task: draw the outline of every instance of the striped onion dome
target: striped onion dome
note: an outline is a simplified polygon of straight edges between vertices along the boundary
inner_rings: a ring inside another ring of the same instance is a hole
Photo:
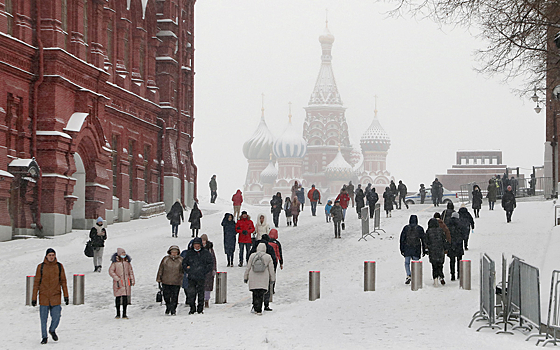
[[[274,142],[274,137],[272,133],[269,129],[265,121],[264,116],[264,108],[261,119],[261,120],[256,130],[250,138],[245,142],[243,146],[243,150],[244,156],[248,159],[261,159],[265,160],[269,158]]]
[[[274,142],[273,149],[274,155],[278,158],[301,158],[305,156],[307,145],[305,140],[302,136],[295,128],[292,124],[291,119],[291,113],[289,116],[289,122],[286,128],[281,136]]]

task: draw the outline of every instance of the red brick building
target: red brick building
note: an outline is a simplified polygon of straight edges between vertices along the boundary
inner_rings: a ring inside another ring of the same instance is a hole
[[[10,239],[14,234],[33,234],[54,235],[70,232],[72,228],[89,228],[100,215],[110,224],[115,221],[125,221],[139,217],[141,209],[148,204],[164,202],[166,210],[178,197],[189,206],[196,197],[196,170],[191,147],[193,140],[194,23],[194,0],[0,0],[0,212],[7,215],[0,215],[0,240]]]

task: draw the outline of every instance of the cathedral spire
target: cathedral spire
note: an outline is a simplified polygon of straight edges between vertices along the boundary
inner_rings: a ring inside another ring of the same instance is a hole
[[[265,97],[264,93],[261,94],[262,100],[261,115],[261,119],[264,120],[264,95]]]
[[[318,38],[322,48],[322,53],[321,60],[322,62],[320,70],[314,89],[309,102],[309,105],[337,105],[342,106],[342,101],[336,85],[331,63],[332,59],[331,51],[335,38],[330,32],[328,26],[328,18],[325,23],[326,25],[323,34]]]

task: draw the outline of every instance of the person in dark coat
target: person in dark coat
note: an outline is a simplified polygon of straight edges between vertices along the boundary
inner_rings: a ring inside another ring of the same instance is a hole
[[[291,197],[286,197],[284,204],[284,210],[287,222],[287,226],[291,226],[292,224],[292,214],[291,210],[292,202],[290,198]]]
[[[441,204],[440,197],[440,187],[442,187],[441,183],[439,182],[438,178],[434,178],[436,179],[432,182],[431,193],[432,199],[434,206],[434,207],[439,206],[440,202]]]
[[[451,280],[454,281],[455,279],[455,266],[457,266],[457,278],[460,278],[460,261],[464,253],[463,245],[464,239],[464,232],[467,227],[461,223],[458,212],[453,212],[451,218],[446,225],[447,225],[451,235],[451,244],[448,250],[448,256],[450,259],[450,264]]]
[[[441,214],[441,218],[447,226],[448,223],[451,218],[452,213],[454,213],[455,212],[453,203],[452,202],[448,202],[447,205],[447,209],[442,212]]]
[[[232,214],[226,213],[223,219],[221,224],[223,228],[224,238],[224,247],[225,253],[227,257],[228,262],[227,267],[233,267],[234,265],[233,261],[236,243],[236,236],[237,234],[235,228],[236,223],[235,222]]]
[[[170,210],[167,215],[167,219],[169,220],[172,227],[172,237],[178,237],[178,226],[182,223],[180,222],[184,222],[184,218],[183,213],[184,209],[179,199],[177,199],[170,209]]]
[[[330,214],[333,220],[335,234],[335,238],[340,238],[341,230],[341,223],[343,220],[343,210],[341,206],[340,207],[340,202],[339,200],[335,200],[334,206],[330,209]]]
[[[212,242],[208,240],[208,236],[206,234],[202,234],[201,236],[203,248],[207,250],[211,253],[213,262],[213,266],[211,272],[207,273],[205,281],[204,305],[205,309],[209,307],[209,301],[211,296],[211,292],[213,291],[214,282],[214,278],[216,274],[217,270],[217,262]]]
[[[346,187],[347,192],[353,207],[355,206],[355,188],[351,180],[349,183]]]
[[[283,202],[282,199],[281,194],[282,193],[278,192],[272,198],[270,202],[271,208],[271,212],[273,216],[273,221],[276,228],[278,228],[279,222],[279,216],[282,210],[282,206]]]
[[[192,231],[192,237],[198,237],[199,229],[201,228],[201,224],[200,219],[203,217],[202,213],[198,207],[197,203],[195,202],[190,214],[188,221],[191,223],[190,227]]]
[[[462,223],[464,232],[463,231],[464,239],[464,250],[468,250],[468,242],[471,230],[474,230],[475,225],[474,220],[472,216],[468,211],[469,210],[465,207],[461,207],[458,211],[459,216],[461,223]]]
[[[210,202],[214,204],[217,197],[217,186],[216,175],[213,175],[210,180],[209,185],[211,193],[211,198]]]
[[[390,185],[390,190],[392,195],[393,205],[395,208],[399,209],[398,204],[396,201],[396,197],[398,196],[398,190],[396,185],[394,182],[394,180],[391,180]]]
[[[403,227],[400,237],[400,252],[405,258],[405,270],[407,275],[405,284],[410,284],[411,280],[411,275],[410,264],[411,260],[420,260],[420,257],[426,254],[425,235],[424,230],[418,223],[417,215],[411,215],[409,219],[409,224]]]
[[[99,216],[96,221],[96,225],[91,229],[89,235],[93,249],[93,256],[94,272],[101,272],[102,266],[102,260],[104,248],[104,243],[107,238],[107,233],[105,228],[103,228],[103,219]]]
[[[397,189],[398,191],[399,198],[398,209],[400,209],[403,207],[402,206],[403,201],[407,209],[409,208],[407,203],[406,202],[407,189],[406,185],[401,181],[403,180],[399,180],[399,184]]]
[[[507,223],[511,222],[512,213],[516,207],[516,201],[514,193],[512,191],[512,187],[508,186],[506,191],[505,192],[502,197],[502,206],[505,211],[506,211],[506,215]]]
[[[432,269],[432,275],[434,282],[434,286],[437,286],[440,282],[443,286],[445,283],[443,270],[443,266],[445,259],[445,251],[448,244],[449,243],[446,236],[437,219],[432,217],[428,222],[428,228],[426,232],[426,244]]]
[[[301,205],[301,210],[299,211],[303,211],[304,210],[305,198],[305,191],[303,187],[300,187],[296,195],[298,201]],[[293,212],[292,213],[293,215]]]
[[[371,191],[372,187],[372,185],[373,184],[369,183],[368,184],[364,190],[364,193],[366,201],[365,205],[369,205],[369,203],[368,196]]]
[[[517,195],[518,181],[513,175],[510,179],[509,183],[512,188],[512,191],[514,195]]]
[[[370,218],[373,218],[374,216],[375,205],[376,205],[379,199],[379,197],[377,193],[375,188],[371,188],[370,191],[368,191],[366,196],[369,207],[369,212]]]
[[[197,312],[202,315],[204,307],[204,298],[205,282],[207,274],[212,272],[213,264],[212,254],[207,250],[202,248],[202,238],[196,237],[193,241],[192,247],[188,249],[183,260],[183,269],[188,275],[188,282],[187,297],[190,308],[189,314],[193,314]],[[198,304],[195,308],[195,303],[198,298]]]
[[[393,195],[391,189],[390,191],[390,187],[386,187],[384,194],[383,192],[384,204],[384,209],[386,212],[386,217],[391,217],[391,212],[393,209]]]
[[[482,194],[482,193],[479,186],[474,184],[472,194],[472,208],[474,212],[475,216],[475,218],[479,218],[479,214],[482,204],[483,199]]]
[[[427,192],[424,184],[420,184],[420,190],[419,188],[420,198],[420,204],[424,204],[426,195],[426,191]]]
[[[361,184],[356,185],[358,186],[356,190],[355,191],[355,198],[356,208],[357,214],[359,219],[361,219],[361,211],[362,209],[365,205],[364,201],[365,195],[361,187]]]
[[[497,192],[498,192],[496,183],[493,179],[489,179],[489,184],[487,188],[487,197],[489,205],[489,210],[494,210],[494,205],[497,199]]]

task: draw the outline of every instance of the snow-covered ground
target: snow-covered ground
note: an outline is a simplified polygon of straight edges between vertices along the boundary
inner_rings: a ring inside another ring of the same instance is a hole
[[[431,205],[414,205],[408,210],[394,211],[392,218],[380,220],[387,233],[360,243],[360,222],[351,207],[348,211],[346,228],[340,240],[335,240],[332,225],[325,223],[322,207],[316,217],[311,217],[309,205],[301,215],[299,227],[286,227],[283,215],[279,232],[285,259],[284,270],[278,270],[278,280],[271,311],[259,317],[250,313],[251,295],[243,281],[244,268],[226,266],[220,222],[225,212],[231,212],[230,202],[220,199],[215,205],[202,201],[202,233],[207,233],[215,245],[219,271],[228,271],[228,304],[212,304],[203,315],[187,315],[182,290],[177,317],[164,316],[164,307],[155,302],[157,287],[155,277],[159,263],[170,245],[177,244],[183,249],[191,238],[188,224],[181,224],[179,238],[172,238],[169,225],[164,215],[150,219],[112,225],[108,229],[102,274],[93,273],[92,261],[82,254],[88,231],[77,231],[52,239],[31,239],[0,243],[0,291],[0,349],[41,348],[38,308],[25,307],[25,276],[34,274],[37,264],[41,262],[48,247],[53,247],[66,270],[72,300],[72,273],[86,273],[86,305],[64,307],[56,344],[50,339],[48,345],[63,349],[155,349],[175,347],[191,347],[215,349],[451,349],[534,349],[534,342],[525,342],[525,335],[518,332],[513,336],[496,334],[490,330],[475,331],[467,326],[479,303],[479,253],[486,252],[496,260],[499,277],[501,253],[514,254],[541,268],[541,295],[544,320],[548,298],[550,272],[559,267],[560,229],[553,227],[554,205],[551,201],[518,203],[511,225],[505,223],[505,213],[497,206],[495,211],[482,210],[464,258],[472,260],[472,291],[459,290],[458,281],[450,282],[448,260],[445,267],[448,285],[436,288],[432,286],[431,269],[427,256],[423,258],[424,289],[413,293],[405,283],[404,260],[398,250],[398,237],[410,214],[417,214],[421,225],[425,226],[435,210]],[[116,320],[111,278],[107,274],[110,255],[120,246],[131,255],[136,278],[128,320]],[[363,263],[367,260],[376,260],[377,280],[375,292],[363,292]],[[308,274],[310,270],[321,270],[321,298],[313,302],[308,301]],[[253,217],[270,211],[267,207],[243,206]]]

